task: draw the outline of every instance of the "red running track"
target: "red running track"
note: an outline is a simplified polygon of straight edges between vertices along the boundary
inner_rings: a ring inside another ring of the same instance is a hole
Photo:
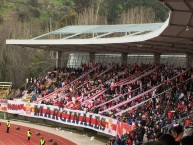
[[[57,143],[57,145],[76,145],[76,144],[64,138],[51,133],[46,132],[41,130],[38,130],[36,129],[23,126],[20,125],[15,125],[11,123],[10,132],[11,133],[6,133],[6,124],[2,122],[1,121],[0,130],[0,145],[28,145],[27,138],[27,130],[30,129],[32,134],[31,137],[31,143],[30,145],[40,145],[39,144],[41,137],[44,137],[46,141],[46,145],[52,145],[55,140]],[[53,139],[53,142],[51,142],[47,141],[51,138]],[[38,132],[40,133],[40,136],[36,136],[37,131]],[[16,130],[16,128],[17,126],[20,127],[20,130]]]

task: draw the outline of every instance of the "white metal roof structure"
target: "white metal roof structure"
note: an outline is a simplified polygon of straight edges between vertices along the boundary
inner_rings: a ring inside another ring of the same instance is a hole
[[[72,26],[68,26],[51,32],[37,37],[32,39],[34,40],[41,39],[45,39],[45,37],[55,39],[62,39],[63,43],[65,43],[64,39],[65,40],[70,39],[86,39],[88,40],[84,42],[87,43],[96,43],[94,44],[101,43],[97,40],[96,42],[90,42],[90,39],[95,40],[93,39],[105,38],[107,39],[108,38],[119,37],[126,38],[139,35],[144,34],[158,30],[164,24],[160,23],[152,23],[148,24],[135,24],[115,25],[88,25]]]
[[[163,23],[145,24],[111,25],[98,25],[68,26],[60,29],[37,37],[32,39],[26,40],[7,40],[5,44],[14,45],[18,45],[28,47],[51,50],[55,51],[76,52],[89,52],[104,53],[108,52],[115,53],[139,53],[137,52],[146,53],[193,53],[193,0],[160,0],[163,4],[167,6],[171,11],[169,18]]]
[[[138,24],[116,25],[88,25],[72,26],[68,26],[37,37],[33,38],[29,40],[7,40],[7,44],[28,45],[50,46],[55,47],[65,45],[90,45],[106,44],[123,43],[133,42],[144,41],[155,37],[159,35],[166,27],[169,21],[169,18],[168,21],[164,23],[158,23],[142,24]]]

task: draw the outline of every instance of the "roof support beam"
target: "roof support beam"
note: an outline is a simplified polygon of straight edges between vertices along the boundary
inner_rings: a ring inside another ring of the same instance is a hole
[[[184,0],[184,2],[188,8],[192,11],[193,11],[192,7],[190,5],[187,0]]]
[[[31,39],[33,40],[38,39],[49,35],[53,33],[51,32],[47,33],[36,37],[34,38]]]
[[[165,47],[178,50],[183,52],[184,50],[189,49],[187,50],[192,50],[193,52],[193,47],[191,46],[192,47],[182,46],[177,46],[176,44],[172,44],[171,42],[171,46],[167,46],[156,44],[149,43],[147,42],[143,42],[143,44],[147,45],[151,45],[163,48],[167,48]]]
[[[180,38],[189,40],[191,38],[193,37],[188,38],[190,37],[185,37],[177,36],[165,35],[161,35],[161,37],[167,37],[176,38]],[[183,29],[183,31],[184,31],[184,30]],[[181,33],[181,32],[180,31],[180,33]]]
[[[116,48],[120,51],[118,52],[130,52],[128,51],[132,50],[140,52],[151,53],[159,53],[161,52],[157,50],[153,50],[151,49],[146,47],[142,47],[140,48],[136,46],[129,46],[117,45],[108,45],[108,48],[110,46],[110,48]]]
[[[62,39],[67,39],[72,38],[79,35],[83,34],[85,32],[80,32],[82,33],[76,33],[76,34],[65,37]]]
[[[150,43],[148,44],[144,42],[143,41],[143,43],[132,43],[127,45],[123,44],[119,45],[120,49],[122,47],[135,47],[139,49],[143,49],[144,48],[148,49],[149,52],[150,50],[153,54],[153,50],[155,53],[162,53],[164,51],[171,52],[169,53],[174,53],[178,52],[179,53],[183,53],[187,52],[188,53],[192,53],[193,51],[193,49],[190,48],[180,47],[166,46],[154,45]],[[142,47],[141,48],[137,47],[138,44],[142,45]],[[145,45],[143,44],[144,43],[145,43]]]
[[[125,37],[129,37],[142,33],[142,31],[139,31],[139,32],[128,34],[130,35],[123,36]]]
[[[114,33],[115,32],[108,32],[110,33],[101,34],[103,35],[98,35],[95,37],[94,37],[90,39],[95,39],[103,37]]]
[[[171,44],[169,45],[173,44],[173,42],[163,41],[152,40],[149,40],[145,42],[150,42],[154,44],[160,43],[167,44]],[[188,46],[192,47],[193,44],[187,44],[176,42],[175,44],[177,45]]]

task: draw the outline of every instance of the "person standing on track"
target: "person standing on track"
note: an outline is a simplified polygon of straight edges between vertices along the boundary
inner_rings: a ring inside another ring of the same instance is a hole
[[[31,137],[31,133],[30,128],[27,132],[27,137],[28,137],[27,141],[29,142]]]
[[[40,145],[45,145],[45,139],[42,137],[40,141]]]
[[[9,133],[10,125],[10,121],[8,120],[6,125],[7,127],[7,133]]]

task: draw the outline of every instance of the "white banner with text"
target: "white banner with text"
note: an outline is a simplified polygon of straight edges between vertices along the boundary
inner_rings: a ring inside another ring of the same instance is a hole
[[[76,126],[90,129],[103,133],[113,136],[117,136],[117,130],[116,132],[117,126],[117,121],[118,120],[92,113],[86,113],[83,111],[76,110],[62,109],[59,110],[59,107],[55,106],[48,105],[42,104],[28,103],[20,101],[16,101],[8,100],[8,105],[7,112],[9,113],[21,115],[30,117],[46,119],[49,120],[64,124]]]

